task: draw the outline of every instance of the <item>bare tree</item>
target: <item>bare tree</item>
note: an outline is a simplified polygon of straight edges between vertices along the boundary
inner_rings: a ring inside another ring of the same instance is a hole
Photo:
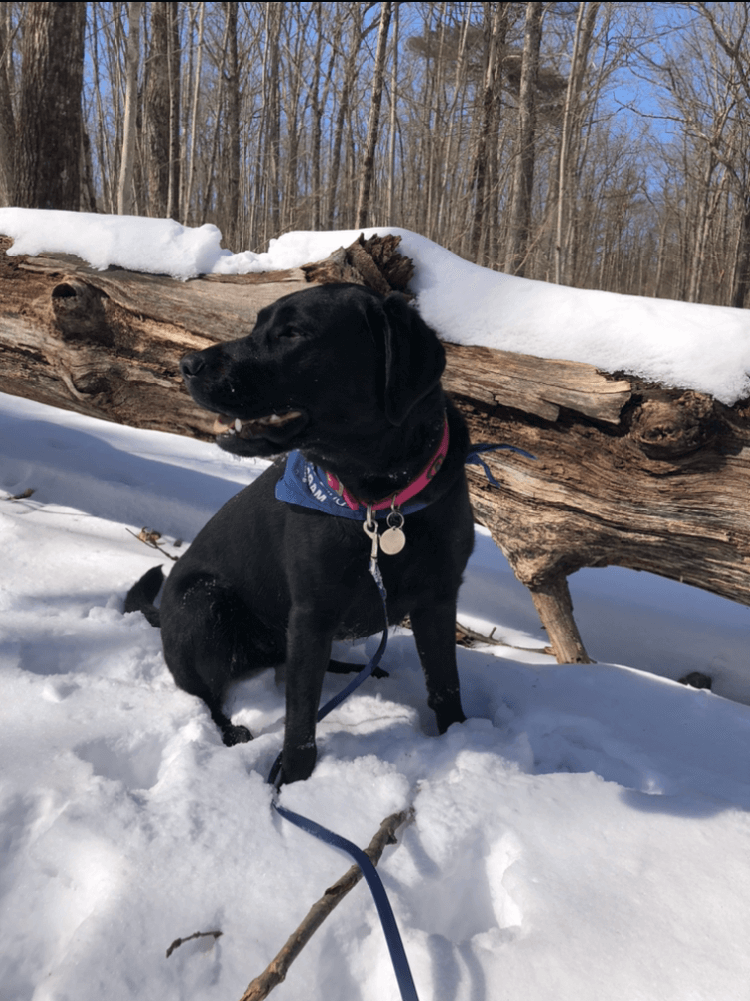
[[[0,10],[0,204],[8,204],[13,196],[15,188],[15,137],[16,125],[12,97],[12,80],[13,76],[12,53],[12,40],[14,32],[10,16],[10,4],[4,4]]]
[[[170,166],[170,36],[169,13],[172,3],[153,0],[150,9],[151,33],[144,101],[144,124],[146,156],[146,172],[148,183],[148,215],[160,217],[166,216],[169,192]]]
[[[384,0],[381,4],[379,28],[368,126],[361,183],[357,211],[357,227],[363,227],[367,225],[369,214],[370,198],[373,180],[375,153],[378,136],[379,122],[384,76],[387,40],[393,4],[388,0]]]
[[[525,273],[527,249],[531,228],[531,212],[535,154],[536,96],[538,81],[543,9],[542,3],[530,1],[526,5],[523,55],[520,79],[518,109],[518,135],[510,211],[507,265],[511,273],[521,276]]]
[[[579,100],[585,78],[595,23],[600,3],[580,1],[579,6],[563,116],[559,155],[555,255],[555,282],[559,284],[564,280],[566,245],[566,208],[570,195],[570,174],[569,165],[571,149],[580,121],[579,110]]]
[[[24,12],[21,88],[19,108],[16,124],[15,202],[18,206],[78,210],[80,203],[83,123],[82,116],[82,99],[86,2],[38,2],[27,5]]]
[[[497,115],[498,93],[497,79],[502,51],[505,41],[505,31],[507,20],[506,3],[484,3],[487,31],[486,62],[481,109],[481,123],[472,171],[475,195],[469,255],[471,260],[478,262],[481,242],[487,221],[488,205],[488,181],[491,138]]]
[[[135,159],[137,106],[138,100],[138,72],[140,57],[140,20],[144,5],[142,0],[131,0],[128,5],[128,37],[126,53],[126,90],[122,148],[118,181],[117,208],[118,214],[132,214],[134,203],[133,180],[133,170]]]

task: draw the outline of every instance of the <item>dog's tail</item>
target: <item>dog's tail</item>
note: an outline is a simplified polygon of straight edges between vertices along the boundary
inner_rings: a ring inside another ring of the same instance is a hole
[[[161,566],[156,566],[147,571],[133,587],[127,593],[124,604],[124,612],[140,611],[152,626],[159,628],[160,624],[160,613],[153,603],[162,585],[164,578]]]

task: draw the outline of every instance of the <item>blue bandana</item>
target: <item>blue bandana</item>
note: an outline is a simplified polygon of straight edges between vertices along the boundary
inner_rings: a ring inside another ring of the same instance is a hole
[[[366,505],[356,509],[350,508],[342,496],[328,485],[325,472],[304,458],[300,452],[296,450],[288,455],[284,473],[277,483],[275,489],[276,500],[309,508],[321,512],[364,522],[367,514]],[[425,503],[416,500],[408,502],[399,508],[402,514],[408,514],[426,507]],[[391,513],[389,507],[372,512],[378,518],[385,518]]]
[[[283,476],[278,480],[275,489],[275,496],[277,500],[333,515],[365,522],[367,510],[364,504],[357,509],[351,508],[341,494],[329,486],[325,472],[304,458],[300,451],[296,450],[288,454]],[[481,464],[491,484],[499,486],[486,464],[480,457],[481,453],[493,450],[511,450],[530,459],[536,459],[533,455],[522,449],[509,445],[480,444],[473,447],[466,459],[467,463]],[[398,508],[404,515],[426,508],[426,504],[415,499]],[[389,506],[372,512],[376,518],[386,518],[391,512]]]

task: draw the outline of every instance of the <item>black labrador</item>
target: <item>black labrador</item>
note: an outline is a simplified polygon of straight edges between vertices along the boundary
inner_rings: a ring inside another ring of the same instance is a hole
[[[340,508],[381,504],[379,515],[403,516],[401,551],[384,544],[378,563],[386,590],[388,621],[396,624],[409,615],[439,732],[463,719],[455,652],[456,597],[473,544],[473,524],[464,469],[469,443],[465,424],[440,387],[446,353],[432,330],[399,294],[381,296],[361,286],[336,283],[294,293],[261,310],[251,335],[188,355],[180,363],[185,383],[194,400],[217,415],[217,440],[222,449],[240,456],[274,456],[292,451],[307,472],[326,479]],[[307,778],[314,769],[316,714],[334,639],[365,637],[383,629],[383,604],[368,569],[372,543],[359,520],[277,498],[277,484],[287,476],[284,457],[230,500],[206,525],[167,577],[159,613],[152,604],[161,582],[160,568],[150,571],[128,594],[126,610],[140,609],[161,629],[166,662],[179,688],[204,699],[228,746],[252,738],[246,727],[232,724],[221,708],[227,683],[257,668],[286,664],[286,718],[281,777],[285,783]],[[301,489],[321,493],[303,472]],[[382,541],[387,523],[375,521]],[[418,492],[402,506],[400,496]]]

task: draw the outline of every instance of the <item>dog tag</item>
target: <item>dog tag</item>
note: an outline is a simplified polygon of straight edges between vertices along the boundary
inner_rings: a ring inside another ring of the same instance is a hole
[[[390,527],[383,532],[379,538],[380,548],[383,553],[387,555],[394,555],[400,552],[404,548],[406,540],[405,534],[400,527]]]

